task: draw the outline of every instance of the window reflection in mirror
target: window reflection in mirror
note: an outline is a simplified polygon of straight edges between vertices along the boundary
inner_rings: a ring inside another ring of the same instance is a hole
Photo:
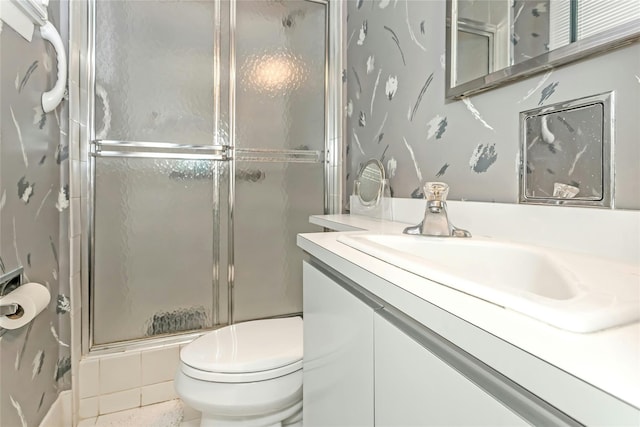
[[[493,71],[496,67],[494,60],[494,33],[468,22],[463,22],[459,21],[457,41],[458,41],[457,61],[458,67],[457,81],[463,83],[483,76]]]
[[[527,70],[543,67],[550,52],[559,52],[564,48],[582,41],[628,24],[638,24],[635,33],[640,32],[640,0],[448,0],[449,41],[450,87],[455,87],[476,80],[470,90],[481,89],[487,82],[479,79],[501,70],[505,70],[502,74],[509,77],[517,73],[525,74]],[[554,63],[562,63],[562,55],[553,55]],[[500,79],[500,75],[493,79],[487,79],[493,83]],[[575,51],[570,56],[576,59]],[[612,39],[605,42],[616,42]]]
[[[458,19],[456,25],[456,71],[454,81],[460,84],[485,75],[509,65],[510,43],[509,39],[510,15],[510,0],[457,0]]]

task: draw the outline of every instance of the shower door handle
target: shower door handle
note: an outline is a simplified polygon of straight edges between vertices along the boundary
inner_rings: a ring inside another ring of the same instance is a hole
[[[145,158],[179,159],[190,160],[217,160],[223,161],[231,159],[230,147],[225,145],[194,145],[173,143],[157,142],[131,141],[107,140],[96,140],[92,142],[92,148],[91,155],[95,157],[122,157]]]
[[[235,175],[236,181],[243,181],[251,183],[255,183],[264,179],[266,175],[265,172],[259,169],[242,169],[236,171]]]

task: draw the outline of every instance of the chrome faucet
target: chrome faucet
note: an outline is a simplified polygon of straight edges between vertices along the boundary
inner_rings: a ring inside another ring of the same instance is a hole
[[[446,183],[440,182],[427,182],[424,187],[424,191],[427,203],[423,221],[418,225],[405,228],[404,234],[435,236],[450,237],[472,237],[468,231],[456,228],[448,219],[446,199],[450,187]]]

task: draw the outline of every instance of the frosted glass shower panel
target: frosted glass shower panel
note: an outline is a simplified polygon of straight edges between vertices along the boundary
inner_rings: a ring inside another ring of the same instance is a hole
[[[213,171],[219,164],[206,160],[182,160],[126,158],[97,158],[95,184],[95,253],[92,312],[94,329],[93,343],[97,345],[212,327],[212,310],[215,300],[212,272],[214,268],[213,244],[218,241],[214,233],[212,214],[216,203],[212,189]]]
[[[237,131],[236,146],[240,148],[259,147],[263,149],[286,150],[298,149],[324,151],[325,131],[325,95],[326,5],[305,1],[286,1],[237,1],[236,62],[238,87],[236,97]]]
[[[323,213],[323,163],[262,163],[237,161],[236,172],[236,205],[234,222],[235,250],[234,320],[240,321],[302,312],[302,265],[303,253],[296,245],[296,233],[323,231],[319,227],[309,224],[309,215]]]
[[[214,6],[214,1],[155,1],[120,0],[96,2],[96,55],[95,73],[96,139],[169,142],[188,144],[212,144],[214,129],[214,36]]]

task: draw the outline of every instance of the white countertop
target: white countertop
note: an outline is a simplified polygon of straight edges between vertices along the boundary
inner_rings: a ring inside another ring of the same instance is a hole
[[[635,407],[640,409],[640,322],[587,334],[573,333],[561,330],[513,311],[506,309],[423,278],[372,257],[337,241],[338,237],[346,232],[360,233],[364,230],[377,233],[400,233],[408,224],[352,215],[324,215],[310,217],[312,223],[332,229],[345,230],[340,232],[299,234],[298,245],[304,250],[380,297],[391,304],[397,299],[399,288],[417,297],[418,301],[426,301],[503,340]]]

